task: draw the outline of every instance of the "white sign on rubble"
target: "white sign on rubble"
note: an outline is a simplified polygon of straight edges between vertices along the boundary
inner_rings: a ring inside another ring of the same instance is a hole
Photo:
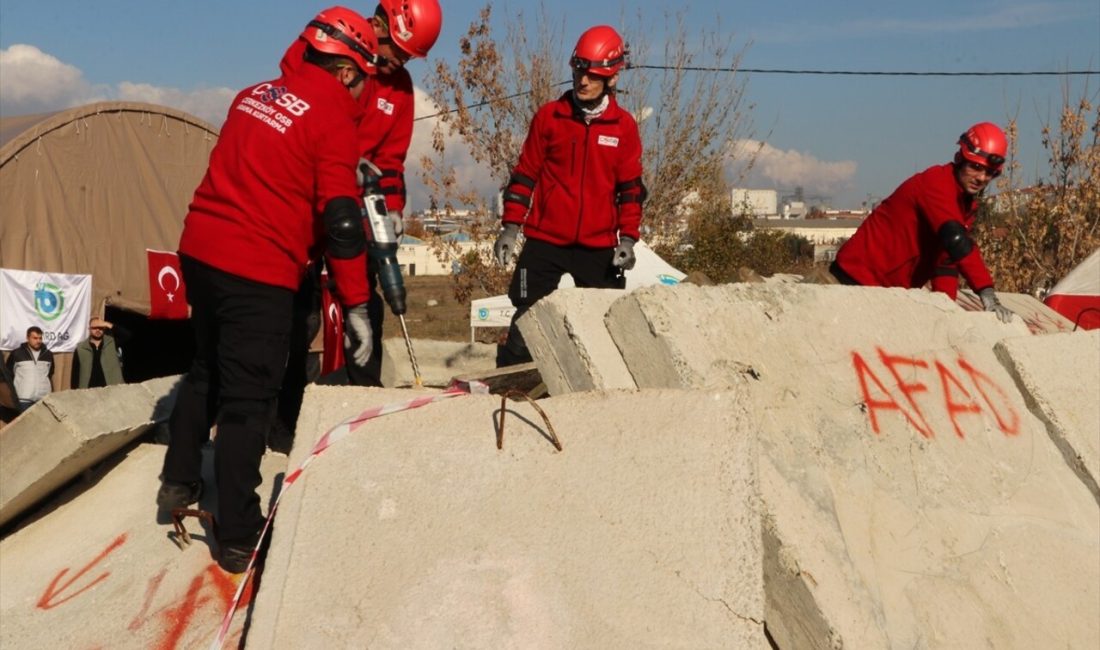
[[[33,325],[42,328],[45,346],[53,352],[70,352],[86,337],[91,307],[92,275],[51,273],[22,270],[0,269],[0,350],[14,350],[26,341],[26,330]]]
[[[634,248],[637,261],[635,267],[625,273],[627,292],[642,287],[660,284],[670,286],[678,284],[686,275],[668,263],[654,252],[644,241],[638,241]],[[472,301],[470,317],[471,325],[471,341],[474,337],[474,327],[509,327],[515,309],[507,295],[499,295]],[[575,287],[572,275],[566,274],[559,284],[558,288]]]

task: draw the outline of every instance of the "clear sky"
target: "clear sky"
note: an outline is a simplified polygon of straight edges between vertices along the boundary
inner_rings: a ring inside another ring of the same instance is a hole
[[[0,115],[50,111],[102,99],[149,101],[179,108],[219,125],[236,89],[275,76],[279,58],[304,25],[324,5],[278,0],[251,2],[98,0],[94,2],[5,0],[0,5]],[[659,40],[667,10],[682,9],[690,31],[720,30],[733,35],[736,46],[748,46],[742,67],[840,70],[961,71],[1100,70],[1100,0],[1001,0],[897,2],[884,1],[700,0],[687,4],[639,0],[631,3],[560,0],[546,3],[546,13],[564,21],[568,42],[593,23],[621,24],[623,14],[640,14]],[[746,80],[756,137],[767,140],[764,152],[746,185],[788,190],[801,185],[807,197],[828,196],[835,207],[855,208],[869,195],[882,197],[913,172],[950,159],[958,135],[972,123],[985,120],[1003,123],[1013,114],[1020,121],[1020,157],[1024,177],[1032,180],[1045,169],[1040,130],[1043,123],[1056,120],[1064,92],[1100,99],[1100,77],[904,77],[751,75]],[[485,3],[466,0],[443,0],[444,30],[430,57],[455,61],[459,37]],[[493,4],[499,32],[503,36],[503,21],[523,19],[532,34],[539,4],[511,0]],[[420,121],[410,162],[424,145],[429,122]],[[431,66],[416,60],[408,66],[417,85]],[[414,208],[425,207],[414,182],[410,198]],[[350,2],[349,6],[369,14],[374,4]],[[654,66],[666,61],[634,61]],[[562,80],[569,77],[563,60]]]

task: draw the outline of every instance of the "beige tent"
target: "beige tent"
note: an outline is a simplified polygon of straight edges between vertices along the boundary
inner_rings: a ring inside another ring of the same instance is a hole
[[[122,102],[102,102],[48,114],[0,118],[0,268],[92,275],[93,294],[92,313],[101,314],[107,306],[145,315],[150,311],[146,248],[175,251],[189,203],[206,167],[219,133],[213,126],[181,111],[149,104]],[[58,355],[55,389],[66,386],[70,354]]]
[[[0,118],[0,212],[4,226],[0,230],[0,265],[4,268],[93,275],[93,314],[108,305],[148,315],[149,293],[145,248],[175,251],[191,196],[203,176],[219,131],[207,123],[181,111],[145,103],[103,102],[49,114]]]

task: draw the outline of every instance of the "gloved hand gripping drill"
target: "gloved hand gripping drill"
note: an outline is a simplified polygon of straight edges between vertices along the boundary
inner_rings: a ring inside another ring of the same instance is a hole
[[[363,190],[364,216],[368,240],[368,261],[370,272],[376,276],[381,287],[383,297],[395,316],[403,316],[406,312],[406,292],[397,258],[398,242],[393,220],[389,215],[380,186],[381,172],[374,164],[361,158],[359,165],[360,184]]]
[[[381,288],[383,297],[394,315],[398,317],[410,359],[416,386],[422,386],[422,380],[404,318],[406,311],[406,293],[397,256],[399,215],[392,215],[388,212],[380,184],[382,174],[380,169],[368,160],[360,159],[358,170],[360,184],[363,190],[364,218],[368,240],[368,271],[377,278]]]

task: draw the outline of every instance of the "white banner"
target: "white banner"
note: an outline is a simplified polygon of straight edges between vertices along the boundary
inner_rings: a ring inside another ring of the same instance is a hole
[[[515,309],[507,295],[501,295],[471,301],[471,327],[509,327]]]
[[[39,326],[43,331],[44,344],[53,352],[71,352],[88,334],[88,326],[91,309],[92,275],[62,274],[20,270],[0,269],[0,350],[14,350],[26,341],[26,330],[31,326]]]

